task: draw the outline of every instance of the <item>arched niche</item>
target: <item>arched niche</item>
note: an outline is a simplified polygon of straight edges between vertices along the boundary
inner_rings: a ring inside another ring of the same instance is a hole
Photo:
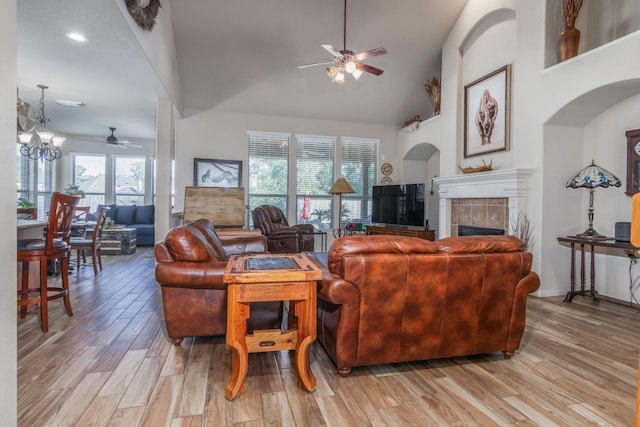
[[[429,228],[436,230],[436,236],[438,236],[439,213],[439,204],[437,190],[434,186],[432,179],[440,175],[440,151],[435,145],[425,142],[421,142],[416,144],[409,149],[402,159],[402,168],[401,183],[426,183],[425,206],[426,217],[429,221]]]

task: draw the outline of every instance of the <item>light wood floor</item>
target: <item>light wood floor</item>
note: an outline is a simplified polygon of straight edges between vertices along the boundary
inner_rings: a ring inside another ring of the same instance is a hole
[[[221,338],[186,339],[180,348],[171,345],[165,334],[159,290],[153,276],[154,258],[149,247],[132,256],[104,256],[104,271],[94,278],[92,267],[83,267],[71,279],[73,317],[65,316],[60,299],[52,303],[49,334],[40,332],[36,309],[18,321],[18,412],[20,426],[246,426],[449,426],[534,426],[632,426],[634,421],[640,324],[640,311],[576,296],[574,304],[563,304],[560,298],[529,298],[527,325],[521,348],[511,360],[503,360],[500,354],[355,369],[350,378],[339,377],[331,361],[317,343],[311,351],[312,368],[318,380],[318,389],[312,394],[298,390],[290,352],[250,354],[247,393],[231,402],[224,399],[224,390],[230,371],[230,357]]]

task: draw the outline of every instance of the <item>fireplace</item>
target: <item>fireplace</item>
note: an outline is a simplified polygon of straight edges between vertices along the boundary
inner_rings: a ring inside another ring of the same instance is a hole
[[[452,230],[452,224],[460,225],[452,221],[452,205],[459,203],[471,203],[476,200],[483,199],[493,199],[490,203],[497,203],[496,199],[504,199],[504,216],[505,230],[509,231],[510,218],[516,218],[520,212],[526,212],[527,186],[531,170],[525,169],[511,169],[434,178],[434,182],[438,185],[439,203],[439,238],[455,235],[457,230]],[[473,223],[469,225],[484,226],[488,224]],[[500,228],[496,225],[490,225],[489,228]]]
[[[461,236],[498,235],[505,235],[505,230],[503,229],[484,227],[471,226],[461,225],[457,225],[457,235]]]

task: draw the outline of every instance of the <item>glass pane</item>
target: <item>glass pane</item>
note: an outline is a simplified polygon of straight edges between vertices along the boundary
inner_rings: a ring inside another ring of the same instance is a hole
[[[145,158],[139,156],[133,157],[123,157],[117,156],[114,160],[115,186],[115,194],[116,204],[136,204],[140,205],[144,204],[145,184]],[[135,197],[119,197],[124,195],[129,196],[137,196]]]

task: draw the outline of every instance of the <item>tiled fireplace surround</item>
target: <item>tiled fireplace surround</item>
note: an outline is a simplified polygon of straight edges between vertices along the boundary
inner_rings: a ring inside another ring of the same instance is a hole
[[[511,169],[433,178],[438,185],[439,205],[439,237],[457,236],[457,225],[465,225],[504,229],[509,235],[511,218],[515,220],[520,212],[526,212],[527,181],[531,171],[523,169]]]

